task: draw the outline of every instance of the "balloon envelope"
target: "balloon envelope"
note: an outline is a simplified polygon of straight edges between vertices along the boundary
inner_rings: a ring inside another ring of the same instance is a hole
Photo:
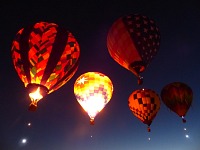
[[[112,58],[119,64],[123,67],[134,73],[138,78],[138,82],[142,82],[140,80],[141,78],[140,73],[144,71],[151,61],[154,56],[156,55],[160,45],[160,32],[155,22],[151,19],[150,19],[146,16],[138,14],[132,14],[125,16],[121,17],[114,22],[110,29],[108,33],[107,40],[107,44],[108,50]]]
[[[179,116],[183,118],[186,114],[190,107],[192,103],[193,98],[193,94],[192,90],[187,84],[180,82],[174,82],[169,84],[165,86],[164,86],[161,92],[161,96],[162,100],[167,107],[174,112]],[[183,121],[185,121],[184,119]]]
[[[82,107],[88,114],[91,120],[90,119],[91,124],[94,124],[94,119],[97,114],[101,111],[110,100],[112,96],[113,90],[113,85],[111,81],[108,77],[101,73],[97,72],[88,72],[83,74],[75,81],[74,88],[74,93],[77,100]]]
[[[43,22],[39,22],[32,25],[22,29],[18,31],[17,35],[13,41],[11,50],[14,66],[18,74],[24,85],[30,94],[29,95],[32,101],[30,108],[34,110],[37,106],[37,102],[46,95],[58,89],[66,83],[75,73],[78,67],[78,62],[80,54],[80,49],[78,44],[72,33],[60,27],[54,23]]]
[[[133,114],[134,115],[141,121],[145,124],[147,124],[148,125],[148,129],[150,132],[150,130],[149,126],[150,126],[153,120],[156,116],[160,108],[160,99],[158,95],[155,91],[148,89],[140,89],[133,91],[133,92],[129,97],[128,103],[129,107]]]

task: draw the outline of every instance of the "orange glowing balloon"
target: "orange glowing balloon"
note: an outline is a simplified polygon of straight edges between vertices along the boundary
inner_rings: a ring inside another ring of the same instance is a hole
[[[84,110],[86,111],[90,118],[90,123],[93,124],[94,124],[94,119],[97,114],[101,111],[110,100],[112,96],[113,90],[113,85],[111,81],[108,77],[101,73],[97,72],[88,72],[84,74],[83,74],[75,81],[74,88],[74,93],[77,100]]]
[[[123,67],[132,72],[138,79],[138,84],[142,84],[142,78],[140,74],[140,73],[144,72],[148,65],[149,65],[153,58],[157,53],[159,49],[160,43],[160,32],[154,20],[151,19],[146,16],[138,14],[132,14],[125,16],[121,17],[114,22],[109,31],[107,37],[107,44],[108,50],[112,58],[119,64]]]
[[[24,85],[28,91],[31,101],[32,101],[30,105],[29,110],[36,110],[37,106],[37,102],[45,96],[58,89],[62,86],[69,80],[70,80],[75,73],[77,71],[80,53],[80,49],[78,44],[72,33],[66,30],[54,23],[43,22],[39,22],[27,27],[20,30],[13,41],[11,50],[12,54],[13,63],[18,75],[24,84]]]
[[[129,104],[128,102],[129,107],[133,114],[134,115],[145,124],[149,125],[148,126],[148,130],[150,133],[150,126],[153,120],[156,116],[160,108],[160,99],[157,93],[155,93],[155,91],[148,89],[139,89],[141,90],[136,90],[130,95],[129,100]]]

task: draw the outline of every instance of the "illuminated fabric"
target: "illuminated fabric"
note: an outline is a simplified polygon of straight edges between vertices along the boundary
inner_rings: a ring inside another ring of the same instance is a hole
[[[44,22],[40,22],[26,28],[21,29],[17,34],[13,42],[11,52],[12,50],[12,57],[15,68],[20,78],[24,83],[25,87],[37,85],[47,89],[49,94],[50,93],[56,90],[66,83],[75,73],[78,67],[78,61],[80,54],[80,49],[78,44],[76,40],[72,34],[68,31],[63,29],[56,24]]]
[[[92,120],[100,111],[101,111],[110,100],[112,96],[113,90],[113,86],[111,81],[108,77],[101,73],[97,72],[88,72],[86,73],[81,75],[76,81],[74,85],[74,93],[76,98],[79,103],[88,114]]]
[[[154,21],[146,16],[141,15],[137,14],[132,14],[120,18],[115,21],[111,27],[108,34],[107,39],[107,44],[108,50],[112,58],[119,64],[125,68],[131,71],[132,71],[137,77],[139,73],[143,72],[157,52],[159,48],[160,44],[160,34],[159,30]]]
[[[158,95],[153,90],[147,89],[141,89],[133,92],[130,96],[128,102],[129,102],[128,104],[130,109],[135,116],[144,123],[150,126],[152,122],[160,108],[160,99]]]
[[[179,82],[174,82],[169,84],[165,86],[164,86],[161,92],[161,96],[162,100],[167,107],[174,112],[179,116],[181,117],[185,116],[190,107],[192,103],[193,98],[193,94],[192,90],[187,84]]]

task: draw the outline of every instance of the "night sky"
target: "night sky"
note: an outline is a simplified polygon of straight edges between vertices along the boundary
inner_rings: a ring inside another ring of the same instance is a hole
[[[183,0],[168,0],[164,1],[154,0],[150,1],[146,0],[112,0],[108,1],[104,0],[77,0],[69,1],[45,1],[23,2],[17,1],[12,3],[7,1],[0,3],[0,67],[0,120],[0,150],[162,150],[200,150],[200,81],[200,17],[199,0],[194,0],[187,1]],[[55,92],[48,95],[38,103],[38,108],[36,112],[32,112],[28,111],[28,106],[30,102],[28,95],[25,90],[24,85],[19,78],[13,66],[11,55],[11,45],[16,33],[22,28],[40,21],[53,22],[66,28],[74,34],[80,46],[81,51],[80,64],[78,70],[71,80]],[[139,13],[147,16],[155,20],[161,32],[161,43],[159,51],[143,74],[144,80],[143,85],[138,85],[136,77],[129,71],[123,68],[112,59],[107,50],[106,41],[108,31],[114,21],[120,17],[131,13]],[[135,89],[148,88],[153,90],[160,94],[161,90],[165,85],[175,81],[179,81],[188,84],[193,90],[194,96],[192,105],[186,116],[187,123],[183,123],[180,117],[170,111],[161,101],[161,107],[156,117],[151,125],[151,132],[147,132],[147,126],[144,124],[133,115],[128,106],[128,97]],[[88,116],[77,102],[73,90],[74,82],[80,75],[89,71],[95,71],[100,72],[108,76],[113,81],[114,91],[111,100],[102,111],[96,117],[94,126],[90,125]]]

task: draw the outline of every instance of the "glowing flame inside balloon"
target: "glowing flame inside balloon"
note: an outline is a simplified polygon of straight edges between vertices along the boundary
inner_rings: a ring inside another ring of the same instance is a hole
[[[91,119],[94,119],[97,114],[103,109],[105,105],[104,103],[104,99],[102,95],[98,95],[96,96],[92,96],[87,99],[87,101],[79,101],[80,104],[83,108],[88,114]]]
[[[113,86],[111,81],[108,77],[101,73],[95,72],[89,72],[80,76],[76,81],[74,85],[74,93],[76,97],[77,100],[82,107],[88,114],[89,115],[91,124],[94,124],[94,119],[96,116],[105,106],[110,100],[112,96],[113,90]]]
[[[32,105],[32,109],[37,109],[36,108],[37,107],[37,103],[40,99],[44,98],[43,97],[40,92],[40,87],[38,87],[37,90],[31,93],[29,93],[29,96],[32,102],[30,105],[31,107]],[[31,109],[31,108],[30,107],[30,109]],[[34,108],[33,108],[33,107],[34,107]]]

